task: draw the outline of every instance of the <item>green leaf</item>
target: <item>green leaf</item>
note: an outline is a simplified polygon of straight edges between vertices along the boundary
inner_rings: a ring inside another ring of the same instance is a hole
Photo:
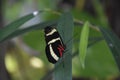
[[[22,25],[26,22],[34,17],[38,14],[38,12],[34,12],[30,14],[22,17],[19,19],[9,24],[5,27],[2,29],[0,29],[0,42],[3,40],[15,31]]]
[[[84,65],[85,63],[84,64],[85,60],[86,54],[88,42],[89,32],[89,23],[87,22],[86,21],[82,29],[80,38],[79,49],[79,56],[82,67],[84,68],[86,66]]]
[[[107,44],[109,47],[113,55],[119,69],[120,71],[120,39],[111,31],[101,27],[100,29],[107,43]]]
[[[52,21],[48,21],[37,24],[27,27],[23,29],[18,29],[9,35],[7,36],[2,40],[0,42],[2,42],[6,40],[11,39],[18,36],[31,31],[33,30],[37,30],[42,29],[47,26],[56,24],[58,20],[50,20]]]
[[[54,80],[72,80],[72,44],[73,42],[71,38],[73,37],[73,30],[74,24],[73,23],[73,19],[70,13],[64,13],[61,17],[58,23],[57,29],[62,38],[64,43],[66,47],[66,52],[65,52],[63,57],[61,58],[63,59],[59,60],[57,64],[55,64],[55,67],[58,67],[55,69],[54,76]],[[61,64],[60,62],[62,60]]]

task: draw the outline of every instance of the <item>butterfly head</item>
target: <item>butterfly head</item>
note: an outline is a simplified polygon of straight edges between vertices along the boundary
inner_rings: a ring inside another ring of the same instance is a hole
[[[44,29],[45,34],[50,33],[53,29],[53,28],[49,26]]]

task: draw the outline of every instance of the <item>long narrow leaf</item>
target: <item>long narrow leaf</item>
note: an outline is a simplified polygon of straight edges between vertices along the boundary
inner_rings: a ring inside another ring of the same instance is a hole
[[[85,62],[84,64],[85,61],[86,53],[88,43],[89,31],[89,23],[87,22],[86,21],[82,29],[80,38],[79,49],[79,56],[81,64],[84,69],[85,65],[84,67]]]
[[[4,40],[4,38],[5,38],[9,35],[11,34],[19,28],[17,27],[19,27],[29,20],[36,16],[38,13],[39,12],[34,12],[32,13],[22,17],[19,19],[9,24],[5,27],[2,29],[0,29],[0,41]]]
[[[73,34],[73,28],[74,24],[73,26],[73,21],[72,17],[70,13],[66,13],[62,15],[58,23],[58,24],[57,28],[61,36],[66,47],[66,51],[68,52],[65,52],[63,58],[62,57],[62,62],[58,67],[57,65],[61,62],[59,62],[54,66],[58,68],[55,69],[54,76],[54,80],[72,80],[72,54],[71,56],[72,50],[72,40],[69,40],[72,38]]]
[[[118,67],[120,71],[120,39],[111,31],[101,27],[100,29],[109,47],[111,51],[118,66]]]
[[[56,24],[58,20],[50,20],[52,21],[48,21],[37,24],[27,27],[23,29],[18,29],[9,35],[1,41],[0,42],[3,42],[4,41],[18,36],[31,31],[33,30],[37,30],[42,29],[47,26],[51,25],[55,25]]]

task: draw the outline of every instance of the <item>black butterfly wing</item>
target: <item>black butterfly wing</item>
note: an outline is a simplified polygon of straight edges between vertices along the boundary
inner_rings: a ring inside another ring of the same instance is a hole
[[[55,63],[57,62],[51,54],[50,49],[50,45],[47,45],[45,50],[48,61],[54,64]]]
[[[61,43],[59,39],[57,42],[56,40],[56,42],[46,46],[46,54],[49,61],[49,62],[54,63],[56,63],[59,59],[59,58],[63,56],[64,48],[64,47]]]

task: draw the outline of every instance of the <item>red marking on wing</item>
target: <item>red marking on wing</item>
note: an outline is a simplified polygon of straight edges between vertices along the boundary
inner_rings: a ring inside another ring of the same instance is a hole
[[[56,48],[59,50],[60,56],[61,58],[64,50],[64,47],[61,45],[60,45]]]

